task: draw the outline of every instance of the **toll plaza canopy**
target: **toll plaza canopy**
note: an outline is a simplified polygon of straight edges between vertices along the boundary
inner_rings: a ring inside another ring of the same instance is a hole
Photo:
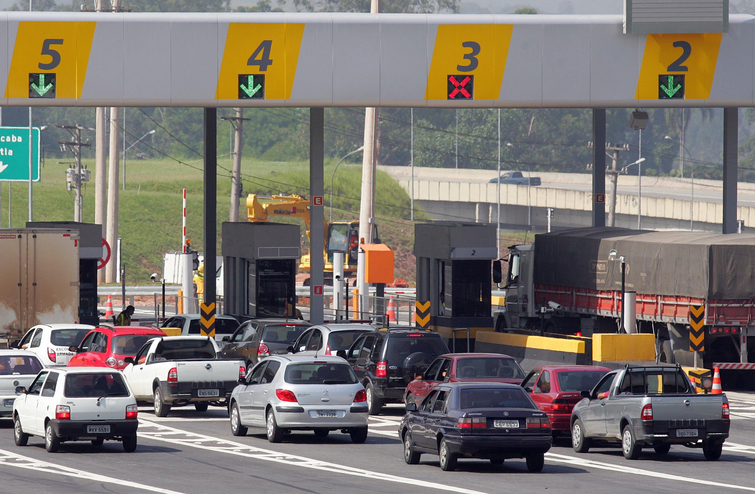
[[[604,227],[600,228],[587,228],[536,235],[535,248],[534,279],[537,284],[560,286],[566,285],[595,290],[621,290],[621,272],[620,257],[624,257],[626,264],[626,289],[642,294],[674,295],[715,300],[738,300],[755,298],[755,234],[724,235],[701,232],[659,232]]]
[[[126,106],[245,107],[268,106],[326,107],[333,106],[456,107],[746,107],[755,104],[755,24],[751,15],[730,15],[726,32],[682,34],[624,34],[622,16],[360,14],[297,13],[211,14],[81,13],[2,12],[0,22],[0,87],[4,87],[0,105],[39,106]]]

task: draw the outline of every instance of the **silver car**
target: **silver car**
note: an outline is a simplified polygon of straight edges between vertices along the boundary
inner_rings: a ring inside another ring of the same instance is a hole
[[[293,430],[313,430],[318,438],[325,438],[331,430],[339,430],[350,435],[353,443],[362,443],[366,440],[368,431],[368,411],[365,391],[351,367],[342,358],[329,356],[308,356],[283,355],[272,356],[256,365],[247,375],[243,383],[236,387],[231,396],[229,410],[231,431],[234,436],[245,435],[248,427],[265,427],[269,442],[279,443],[286,433]]]
[[[43,365],[34,353],[26,351],[10,350],[0,350],[0,418],[12,416],[13,404],[18,395],[15,392],[16,387],[21,386],[28,388],[43,366]]]
[[[346,351],[359,336],[366,332],[372,332],[377,331],[375,327],[367,323],[330,323],[310,327],[298,337],[296,341],[290,348],[289,353],[297,355],[308,355],[312,356],[321,355],[336,355],[341,350],[344,356]]]

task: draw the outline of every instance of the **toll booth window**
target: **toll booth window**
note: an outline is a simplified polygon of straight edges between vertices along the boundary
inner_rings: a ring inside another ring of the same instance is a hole
[[[346,252],[348,246],[349,224],[334,224],[330,225],[330,229],[327,249],[330,256],[334,252]]]
[[[289,306],[295,299],[294,279],[295,275],[295,262],[290,260],[258,260],[256,268],[257,280],[256,294],[257,316],[289,316]]]
[[[453,262],[452,288],[453,312],[453,317],[489,317],[491,309],[490,286],[491,281],[490,262],[483,260],[478,261],[462,260]]]
[[[510,285],[518,282],[519,277],[520,273],[520,258],[519,254],[511,254],[509,258],[508,280],[507,285]]]

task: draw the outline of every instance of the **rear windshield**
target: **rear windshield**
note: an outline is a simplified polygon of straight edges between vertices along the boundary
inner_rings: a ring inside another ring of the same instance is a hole
[[[150,339],[154,338],[157,335],[123,335],[121,336],[116,336],[112,338],[112,353],[119,355],[130,356],[135,356],[139,349]]]
[[[129,393],[121,375],[118,373],[111,373],[105,374],[101,373],[83,374],[75,373],[77,374],[68,374],[66,378],[64,392],[65,397],[71,398],[94,397],[128,397]]]
[[[387,361],[396,363],[403,362],[410,355],[417,352],[427,354],[432,357],[436,357],[449,352],[448,348],[441,338],[437,333],[410,333],[402,334],[390,335],[385,356]]]
[[[645,395],[646,394],[685,394],[690,393],[689,380],[681,370],[673,368],[649,368],[631,369],[626,373],[619,390],[619,394]]]
[[[83,339],[90,330],[88,329],[60,329],[51,331],[51,344],[57,346],[63,346],[67,347],[72,346],[78,346]]]
[[[367,331],[372,331],[372,329],[368,329],[366,330],[354,330],[334,331],[330,333],[327,344],[331,351],[334,353],[339,350],[347,350],[359,336]]]
[[[179,360],[202,359],[214,359],[216,355],[214,347],[211,340],[207,339],[203,339],[193,340],[176,340],[168,341],[164,340],[159,343],[155,352],[155,360]]]
[[[460,397],[460,409],[490,408],[511,408],[534,409],[536,408],[523,389],[519,388],[508,389],[494,388],[474,388],[470,389],[462,389]]]
[[[0,356],[0,376],[9,375],[35,375],[42,369],[42,365],[36,357],[32,356]]]
[[[286,367],[284,378],[285,382],[292,384],[354,384],[358,382],[357,378],[353,370],[348,364],[336,363],[315,363],[292,364]]]
[[[506,378],[523,379],[525,376],[523,371],[514,359],[493,357],[494,358],[467,358],[459,359],[457,363],[457,377],[462,379],[483,378]]]
[[[272,325],[264,328],[261,340],[266,343],[280,343],[293,344],[298,337],[309,326],[299,325]]]
[[[231,335],[239,327],[239,323],[235,320],[231,319],[224,319],[216,318],[215,323],[215,331],[217,335]],[[188,333],[194,335],[200,335],[200,320],[192,320],[189,324],[189,328]]]
[[[592,390],[598,382],[607,372],[602,371],[559,371],[556,375],[560,390],[563,392],[579,392]]]

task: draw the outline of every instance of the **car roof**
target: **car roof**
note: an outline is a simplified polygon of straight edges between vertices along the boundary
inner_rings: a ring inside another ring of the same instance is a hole
[[[319,355],[316,356],[312,355],[275,355],[267,358],[266,360],[277,359],[294,363],[311,362],[319,362],[342,363],[348,365],[345,360],[337,356]]]
[[[171,316],[174,317],[196,318],[198,319],[201,317],[199,313],[194,313],[192,314],[178,314],[175,316]],[[238,321],[234,316],[228,315],[216,315],[215,318],[218,319],[234,320],[234,321],[238,322]]]
[[[571,371],[569,372],[580,371],[599,371],[610,372],[611,369],[604,367],[600,366],[586,365],[546,365],[544,366],[537,366],[532,370],[539,369],[546,370],[550,372]]]
[[[39,324],[34,326],[34,328],[45,328],[53,330],[66,329],[94,329],[95,327],[91,325],[84,324],[66,323],[56,323],[52,324]]]
[[[32,357],[37,358],[37,355],[31,351],[18,349],[0,349],[0,356],[28,356]]]
[[[447,353],[439,356],[438,358],[442,357],[458,359],[463,358],[504,358],[513,359],[515,358],[505,354],[493,353]]]
[[[284,324],[289,325],[293,324],[298,325],[305,325],[310,326],[311,322],[300,319],[284,318],[261,318],[259,319],[251,319],[243,322],[251,322],[265,324]]]
[[[73,367],[49,367],[42,370],[53,370],[61,373],[68,374],[79,374],[83,373],[88,374],[94,373],[111,374],[120,374],[119,370],[106,367],[100,367],[77,366]]]
[[[166,341],[189,340],[210,340],[215,341],[212,337],[204,335],[179,335],[175,336],[167,336],[157,337]]]
[[[430,335],[436,335],[440,336],[439,334],[429,330],[417,328],[407,327],[390,327],[388,328],[380,328],[380,332],[388,334],[399,334],[418,333]]]
[[[150,327],[132,326],[116,326],[112,327],[108,326],[98,326],[96,329],[109,331],[116,335],[153,335],[157,336],[166,334],[162,330]]]
[[[331,332],[354,330],[372,331],[376,331],[375,327],[367,323],[332,323],[314,326],[315,327],[329,330]]]
[[[470,383],[468,382],[451,382],[447,383],[443,383],[437,387],[444,387],[449,386],[452,388],[492,388],[515,389],[523,389],[520,385],[516,384],[503,383],[497,382],[489,382],[491,383],[483,382]]]

